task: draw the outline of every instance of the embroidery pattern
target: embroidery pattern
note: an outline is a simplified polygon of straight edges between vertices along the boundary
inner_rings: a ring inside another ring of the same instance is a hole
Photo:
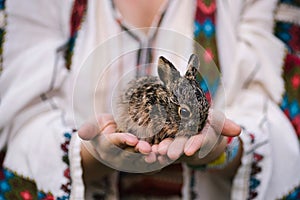
[[[82,22],[87,9],[87,0],[76,0],[74,3],[73,7],[72,14],[70,22],[70,37],[66,45],[65,56],[64,54],[65,60],[65,64],[66,68],[70,70],[72,62],[72,58],[75,44],[75,42],[77,38],[79,29],[80,29],[81,23]]]
[[[292,123],[299,139],[300,141],[300,58],[295,56],[291,54],[288,54],[285,61],[284,72],[285,86],[286,92],[284,96],[281,104],[281,108]]]
[[[300,142],[300,36],[300,27],[298,24],[282,20],[284,21],[277,21],[275,28],[275,34],[281,41],[285,43],[288,50],[288,53],[285,59],[284,66],[284,71],[283,76],[285,83],[285,87],[286,91],[281,104],[281,108],[292,123]],[[291,192],[286,196],[281,199],[288,200],[293,200],[300,199],[300,185]],[[296,9],[300,9],[300,0],[281,0],[280,3],[283,4],[288,4]]]
[[[253,161],[252,161],[250,177],[249,184],[249,193],[248,200],[250,200],[256,198],[258,194],[257,189],[261,182],[257,177],[258,174],[262,172],[262,168],[259,164],[259,162],[263,160],[264,156],[255,152],[253,154]],[[251,145],[253,145],[255,141],[255,137],[254,134],[250,133],[249,133],[251,140]]]
[[[285,43],[288,50],[288,53],[285,59],[284,66],[284,70],[283,77],[285,81],[285,87],[286,91],[283,97],[282,103],[281,104],[281,108],[292,123],[300,141],[300,36],[299,38],[300,32],[300,26],[296,24],[290,22],[282,21],[277,21],[276,23],[275,32],[276,36]],[[300,4],[300,0],[281,0],[281,3],[290,4],[298,8],[299,9]]]
[[[25,178],[17,174],[16,173],[4,168],[3,168],[1,169],[0,170],[0,200],[9,200],[13,199],[28,200],[36,199],[43,200],[54,200],[54,196],[50,193],[47,194],[41,191],[37,192],[37,188],[35,182],[27,178]]]
[[[66,165],[67,166],[63,173],[65,178],[68,180],[66,183],[61,185],[61,188],[65,193],[66,194],[61,197],[57,199],[60,200],[65,200],[69,199],[71,190],[71,180],[70,171],[69,164],[70,166],[68,154],[69,150],[69,146],[71,138],[71,133],[67,132],[64,133],[65,142],[62,145],[61,143],[61,148],[63,152],[63,156],[62,159],[63,161]],[[74,131],[75,133],[75,130]]]
[[[14,172],[13,172],[8,169],[0,168],[0,200],[20,199],[25,200],[37,199],[42,200],[54,200],[54,196],[50,193],[46,193],[42,191],[38,191],[37,188],[36,183],[32,180],[23,177]],[[71,138],[71,133],[67,132],[64,135],[65,142],[61,144],[61,148],[63,152],[62,160],[67,166],[63,173],[64,177],[68,180],[66,183],[61,185],[61,189],[66,193],[63,196],[55,198],[58,200],[67,200],[70,198],[71,186],[71,182],[68,153],[69,151],[69,146]],[[4,158],[4,154],[1,163],[2,168],[2,162]]]
[[[194,38],[197,43],[201,45],[204,49],[204,55],[200,55],[201,63],[205,63],[204,65],[208,68],[212,68],[219,65],[218,60],[218,56],[216,40],[215,24],[216,4],[215,0],[207,0],[205,1],[201,0],[197,0],[197,6],[195,19],[194,24]],[[218,87],[219,82],[219,78],[213,79],[210,80],[204,77],[199,77],[198,80],[200,83],[201,88],[202,88],[206,95],[207,99],[211,102],[211,99]]]
[[[239,142],[239,138],[237,137],[227,137],[227,145],[225,150],[218,159],[206,165],[206,168],[210,168],[215,169],[213,168],[218,168],[220,169],[224,167],[229,163],[237,156],[240,144]]]
[[[300,198],[300,186],[297,187],[291,192],[286,196],[281,199],[283,200],[299,200]]]
[[[289,51],[289,53],[293,53],[300,52],[300,39],[299,37],[300,33],[300,29],[299,25],[294,24],[289,22],[277,22],[276,24],[275,33],[276,31],[276,36],[284,42]]]

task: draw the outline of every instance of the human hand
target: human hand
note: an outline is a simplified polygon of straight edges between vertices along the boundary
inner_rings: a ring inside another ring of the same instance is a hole
[[[226,146],[226,141],[224,136],[232,137],[237,136],[241,133],[241,127],[225,117],[223,113],[211,109],[209,113],[208,119],[206,124],[202,131],[198,134],[190,137],[177,137],[173,139],[168,138],[162,141],[160,144],[152,146],[152,151],[156,153],[158,161],[162,164],[170,159],[172,160],[176,160],[182,156],[186,160],[192,161],[198,164],[204,164],[214,159],[223,152]]]
[[[162,167],[159,163],[154,163],[155,160],[155,154],[151,150],[150,144],[144,141],[140,140],[135,136],[129,133],[117,133],[116,131],[117,125],[113,118],[113,116],[109,114],[103,114],[98,116],[96,120],[86,122],[79,130],[78,133],[81,139],[83,139],[83,143],[90,153],[98,160],[104,164],[109,166],[114,169],[125,171],[138,172],[147,172],[156,170]],[[134,150],[133,152],[126,149]],[[149,163],[153,163],[151,166]]]

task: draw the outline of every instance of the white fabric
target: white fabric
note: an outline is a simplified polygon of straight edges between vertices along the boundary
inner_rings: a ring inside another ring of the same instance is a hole
[[[0,78],[0,93],[1,97],[0,116],[0,149],[8,142],[7,156],[4,163],[6,167],[35,180],[39,189],[52,192],[56,196],[62,196],[61,191],[58,187],[65,181],[62,175],[57,174],[66,167],[61,160],[60,146],[62,133],[69,127],[79,127],[83,121],[92,116],[97,112],[114,112],[111,105],[113,97],[118,92],[115,87],[124,85],[134,73],[135,51],[139,44],[124,32],[120,37],[115,37],[122,32],[113,19],[109,1],[103,0],[89,1],[88,12],[79,34],[74,51],[72,70],[68,72],[63,65],[63,56],[59,55],[58,64],[55,65],[56,50],[68,39],[70,12],[72,1],[44,0],[29,0],[25,1],[9,0],[7,4],[8,22],[4,48],[4,71]],[[300,183],[298,166],[300,166],[299,145],[290,124],[276,105],[280,101],[283,90],[283,81],[281,77],[281,68],[284,51],[283,45],[272,35],[272,15],[276,4],[275,0],[262,1],[240,0],[218,0],[217,33],[219,53],[226,97],[220,96],[216,104],[223,108],[228,117],[243,125],[256,135],[255,145],[251,144],[247,131],[241,135],[244,147],[244,152],[241,165],[231,187],[228,181],[212,174],[198,172],[195,189],[203,199],[221,199],[226,196],[233,199],[246,199],[248,195],[249,174],[252,160],[253,149],[265,156],[261,164],[263,170],[260,174],[261,185],[257,188],[258,194],[257,199],[274,199],[286,194]],[[160,49],[154,56],[164,55],[174,62],[183,72],[189,55],[192,51],[192,45],[188,41],[193,38],[193,21],[195,9],[195,1],[172,0],[157,37],[156,45]],[[72,138],[70,153],[71,173],[73,181],[71,198],[82,199],[84,195],[84,187],[81,178],[82,171],[80,167],[80,142],[76,135]],[[41,101],[40,96],[43,92],[48,94],[49,100]],[[35,170],[46,162],[50,165],[40,170]],[[41,147],[43,142],[54,149]],[[163,35],[171,30],[173,34],[167,37]],[[190,179],[185,171],[186,183]],[[23,154],[30,159],[23,159]],[[142,30],[134,30],[140,34]],[[116,60],[120,54],[122,59]],[[256,144],[264,144],[257,148]],[[189,194],[186,190],[182,194]]]
[[[67,194],[61,189],[62,184],[67,184],[69,180],[64,175],[64,170],[68,168],[67,164],[62,161],[64,153],[60,145],[65,143],[64,132],[71,132],[71,126],[68,124],[64,115],[66,103],[62,93],[59,89],[66,79],[67,71],[64,66],[62,55],[55,51],[65,43],[69,36],[69,22],[72,5],[72,1],[59,1],[35,0],[28,2],[20,2],[12,0],[6,2],[7,22],[4,49],[4,69],[0,79],[0,93],[1,97],[0,114],[0,124],[1,129],[0,140],[0,148],[2,149],[6,143],[8,143],[4,166],[20,175],[35,181],[39,190],[46,192],[50,192],[56,197],[62,197]],[[69,148],[72,148],[70,160],[71,169],[77,171],[70,174],[76,174],[74,183],[79,183],[83,186],[81,179],[81,162],[79,151],[75,149],[80,149],[80,143],[75,141],[77,137],[73,137]],[[44,100],[39,96],[46,92],[48,99]],[[81,195],[83,198],[83,188],[78,187],[77,193],[81,191]],[[57,63],[55,62],[57,55],[59,59]]]
[[[71,192],[70,199],[74,199],[78,200],[85,199],[84,196],[84,187],[82,177],[83,171],[82,173],[81,159],[80,155],[81,145],[81,140],[78,135],[76,135],[72,137],[70,144],[69,158],[71,158],[70,173],[71,178],[72,176],[72,181],[71,186],[72,190]]]

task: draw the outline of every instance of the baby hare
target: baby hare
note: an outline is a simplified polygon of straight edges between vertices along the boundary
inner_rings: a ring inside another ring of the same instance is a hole
[[[161,56],[158,62],[158,73],[159,77],[151,76],[142,77],[129,82],[127,89],[121,96],[118,105],[118,111],[116,119],[118,127],[118,131],[131,133],[151,144],[157,144],[165,138],[173,138],[176,136],[191,136],[199,133],[203,128],[208,116],[209,104],[204,93],[195,79],[199,69],[199,61],[197,56],[192,54],[189,60],[187,70],[183,78],[174,65],[165,58]]]

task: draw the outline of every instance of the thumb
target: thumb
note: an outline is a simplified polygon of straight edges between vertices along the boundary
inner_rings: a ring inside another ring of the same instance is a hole
[[[208,120],[209,124],[214,128],[217,133],[221,133],[223,136],[227,136],[231,137],[238,136],[241,132],[241,127],[234,122],[228,119],[224,114],[225,113],[216,110],[210,109]]]
[[[90,122],[87,122],[83,124],[78,131],[78,134],[81,139],[86,140],[90,140],[94,138],[96,136],[97,136],[99,129],[96,125]]]
[[[98,134],[104,132],[102,133],[108,132],[110,133],[115,132],[116,128],[116,124],[111,114],[102,114],[98,116],[96,117],[98,118],[91,120],[89,120],[82,125],[78,131],[78,134],[81,139],[86,140],[90,140],[97,136]]]

